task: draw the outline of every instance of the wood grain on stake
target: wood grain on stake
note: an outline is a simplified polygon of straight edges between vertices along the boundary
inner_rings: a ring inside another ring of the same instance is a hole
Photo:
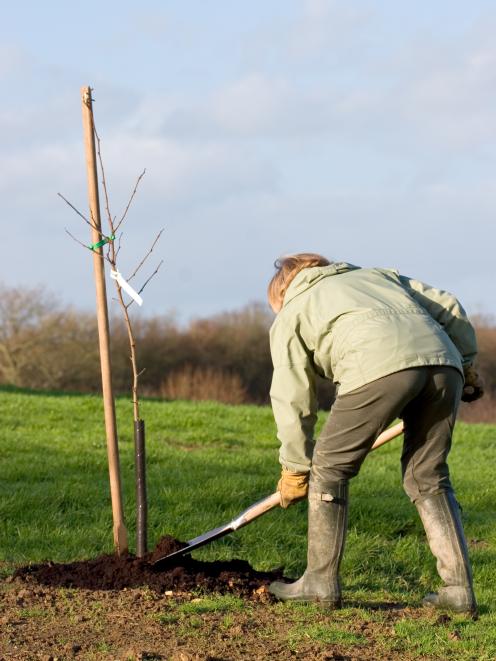
[[[127,534],[123,515],[122,496],[115,410],[115,405],[112,384],[108,314],[103,254],[101,247],[94,250],[94,270],[97,305],[97,314],[103,397],[112,508],[114,544],[118,555],[126,553],[128,549]],[[89,199],[90,216],[92,227],[92,244],[99,242],[102,238],[95,145],[91,87],[83,87],[81,91],[82,97],[82,110]]]

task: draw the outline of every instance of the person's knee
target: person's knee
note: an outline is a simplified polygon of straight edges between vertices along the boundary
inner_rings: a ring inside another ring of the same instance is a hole
[[[343,482],[347,482],[351,479],[356,476],[359,471],[360,466],[352,465],[343,466],[323,467],[314,463],[312,466],[310,476],[310,482],[315,484],[326,485],[333,485]]]
[[[417,484],[413,484],[407,480],[403,480],[403,488],[407,496],[413,504],[421,497],[421,494]]]
[[[449,472],[444,472],[432,473],[428,475],[420,475],[407,472],[403,477],[403,487],[406,494],[413,504],[414,503],[427,497],[446,491],[453,491],[449,477]]]

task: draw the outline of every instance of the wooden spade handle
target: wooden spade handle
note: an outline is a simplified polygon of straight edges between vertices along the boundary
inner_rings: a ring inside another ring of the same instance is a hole
[[[371,449],[374,450],[398,436],[403,433],[404,429],[403,420],[401,422],[387,429],[381,433],[374,443]]]
[[[265,513],[281,504],[280,497],[280,492],[276,492],[256,503],[247,509],[236,519],[232,523],[233,530],[237,530]],[[372,446],[372,450],[377,448],[397,437],[403,432],[403,421],[397,424],[381,433]]]
[[[232,522],[233,529],[237,529],[247,524],[273,508],[280,505],[280,492],[276,492],[251,506],[242,513],[236,520]]]

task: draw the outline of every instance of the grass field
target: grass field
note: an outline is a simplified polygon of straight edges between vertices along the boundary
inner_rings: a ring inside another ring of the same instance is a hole
[[[92,557],[112,550],[111,520],[101,399],[97,397],[21,393],[0,391],[2,422],[0,430],[0,570],[4,579],[19,565],[47,560],[64,561]],[[248,505],[274,490],[279,471],[274,426],[270,408],[247,406],[232,407],[210,403],[143,401],[142,412],[147,428],[147,450],[150,548],[165,533],[187,540],[232,518]],[[284,635],[288,651],[302,638],[308,637],[325,647],[333,642],[352,647],[360,642],[358,634],[350,632],[350,623],[380,621],[381,613],[373,604],[397,602],[415,608],[425,592],[439,584],[415,509],[402,492],[399,468],[400,439],[370,455],[351,486],[349,532],[342,570],[347,608],[320,623],[314,608],[297,608],[280,604],[266,605],[270,616],[295,622]],[[462,659],[496,659],[496,487],[494,476],[496,426],[457,424],[450,464],[453,480],[463,509],[481,615],[478,622],[452,616],[443,625],[428,611],[398,620],[392,629],[376,629],[375,642],[384,651],[404,652],[403,658]],[[298,576],[305,568],[306,534],[306,505],[301,503],[286,511],[274,511],[247,527],[199,551],[196,557],[206,560],[244,558],[260,571],[284,566],[287,576]],[[131,404],[122,398],[117,404],[125,509],[131,544],[134,536],[134,476]],[[186,605],[178,603],[176,610],[162,616],[172,625],[181,621]],[[232,601],[221,617],[236,620],[236,603]]]

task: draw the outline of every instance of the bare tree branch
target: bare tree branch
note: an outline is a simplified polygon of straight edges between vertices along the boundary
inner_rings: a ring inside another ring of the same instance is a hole
[[[117,280],[115,283],[118,297],[118,301],[123,312],[125,324],[127,331],[130,350],[130,360],[132,367],[132,385],[131,389],[133,408],[133,416],[135,421],[140,420],[139,409],[139,395],[138,391],[139,379],[136,350],[136,343],[132,326],[127,307],[124,301],[122,293],[122,289]],[[111,235],[115,235],[114,220],[110,212],[110,208],[107,185],[101,152],[100,139],[93,123],[93,128],[97,143],[97,152],[101,170],[102,178],[102,184],[104,192],[106,213]],[[119,246],[116,248],[114,240],[109,243],[109,253],[108,260],[113,269],[117,270],[117,255],[120,248],[122,233],[119,242]]]
[[[117,260],[117,257],[121,249],[121,243],[123,235],[123,232],[121,232],[118,239],[118,246],[115,252],[115,257]]]
[[[105,254],[101,251],[95,252],[103,259],[109,262],[113,270],[117,270],[117,258],[120,252],[123,233],[121,232],[116,241],[117,231],[126,218],[141,181],[145,174],[146,169],[139,175],[120,220],[116,224],[116,216],[112,218],[107,183],[101,149],[101,142],[92,117],[92,126],[96,144],[97,157],[101,173],[101,182],[104,194],[106,216],[109,228],[108,236],[98,229],[94,218],[90,214],[90,221],[73,205],[59,193],[60,197],[93,229],[97,231],[101,240],[106,240],[108,244]],[[145,370],[138,371],[135,337],[128,310],[133,301],[126,305],[121,287],[116,280],[117,300],[122,310],[128,337],[130,350],[130,359],[132,366],[132,396],[134,420],[139,421],[139,395],[138,390],[139,378]],[[163,228],[155,238],[150,249],[138,265],[130,278],[136,275],[154,249],[163,231]],[[150,281],[157,273],[163,262],[162,260],[155,270],[143,285],[139,293],[141,293]],[[87,249],[92,250],[90,246],[83,244],[67,230],[65,231],[79,244]]]
[[[145,282],[141,288],[138,292],[138,294],[141,294],[147,285],[153,278],[158,272],[164,260],[161,260],[157,266],[155,270]]]
[[[106,256],[101,253],[97,251],[92,250],[92,248],[86,244],[85,244],[78,239],[66,228],[65,227],[65,232],[76,242],[84,248],[91,251],[92,253],[96,255],[102,259],[107,259],[105,260],[110,261]]]
[[[58,196],[70,207],[93,229],[98,232],[100,236],[104,236],[100,229],[98,229],[92,217],[92,221],[88,220],[76,207],[61,194],[57,193]]]
[[[158,272],[160,268],[163,263],[162,259],[155,270],[145,282],[141,288],[141,289],[136,293],[141,294],[147,285],[153,278]],[[134,302],[134,300],[132,300],[127,304],[126,308],[128,309]]]
[[[84,248],[90,250],[92,249],[87,245],[85,244],[74,236],[66,227],[65,230],[65,231],[73,240]]]
[[[136,268],[132,274],[127,280],[130,281],[137,273],[151,254],[153,251],[155,246],[159,240],[164,230],[164,228],[162,228],[159,232],[152,244],[148,252],[141,261]]]
[[[145,168],[139,176],[137,180],[133,191],[130,197],[122,217],[117,224],[115,228],[116,232],[124,221],[135,196],[139,185],[146,172]]]
[[[104,193],[105,201],[105,208],[111,232],[111,234],[114,234],[114,227],[112,217],[110,210],[109,198],[105,173],[101,151],[101,142],[97,130],[93,121],[93,129],[97,144],[97,152],[98,160],[100,165],[102,181],[102,185]]]
[[[136,349],[136,343],[132,326],[128,311],[128,307],[123,300],[122,289],[116,280],[116,286],[120,305],[123,312],[128,336],[130,351],[130,359],[132,366],[132,372],[133,376],[132,385],[132,396],[134,420],[137,421],[140,419],[139,412],[139,397],[138,388],[140,372],[138,372]]]

